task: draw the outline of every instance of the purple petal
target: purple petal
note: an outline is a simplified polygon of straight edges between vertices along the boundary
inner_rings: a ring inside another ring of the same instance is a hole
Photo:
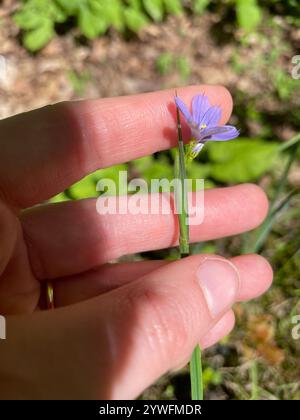
[[[239,130],[237,129],[233,126],[227,125],[226,125],[218,127],[221,129],[225,128],[226,129],[225,133],[224,131],[220,131],[213,134],[211,134],[211,137],[207,140],[214,141],[226,141],[234,139],[239,136]]]
[[[226,133],[230,130],[227,127],[223,126],[211,126],[213,127],[208,127],[199,131],[200,135],[202,139],[210,139],[212,136],[221,134]]]
[[[204,143],[199,143],[201,142],[197,143],[193,149],[192,150],[193,153],[198,154],[204,146]]]
[[[205,142],[211,139],[212,136],[217,134],[218,135],[224,133],[225,133],[229,130],[223,127],[225,126],[217,126],[215,127],[208,127],[204,129],[196,129],[192,128],[192,136],[197,140],[200,142]]]
[[[191,126],[191,131],[192,137],[198,141],[202,141],[203,140],[203,136],[200,129],[192,127]]]
[[[188,109],[182,100],[177,96],[176,95],[175,100],[176,105],[184,116],[186,120],[189,124],[193,124],[192,116],[191,115]]]
[[[203,116],[200,122],[200,129],[202,125],[206,125],[208,127],[213,127],[217,126],[220,120],[222,115],[222,111],[220,107],[218,106],[213,106],[208,109]]]
[[[208,110],[211,106],[209,102],[208,97],[203,94],[201,94],[193,97],[192,104],[192,112],[193,120],[199,125],[204,115]]]

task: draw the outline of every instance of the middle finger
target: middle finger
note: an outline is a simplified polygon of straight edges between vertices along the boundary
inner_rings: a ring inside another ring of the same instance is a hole
[[[34,273],[38,279],[52,279],[84,272],[123,255],[175,246],[178,241],[178,228],[177,215],[172,214],[145,214],[135,215],[128,212],[124,214],[113,214],[99,215],[96,210],[96,200],[91,199],[75,202],[69,202],[49,205],[35,208],[22,214],[21,220],[26,237],[30,244],[28,252]],[[204,241],[236,234],[253,229],[262,222],[267,213],[268,205],[264,192],[257,186],[250,184],[245,184],[237,186],[204,191],[204,220],[197,224],[190,227],[191,242]],[[154,195],[152,199],[159,199],[159,195]],[[140,200],[149,200],[146,195]]]

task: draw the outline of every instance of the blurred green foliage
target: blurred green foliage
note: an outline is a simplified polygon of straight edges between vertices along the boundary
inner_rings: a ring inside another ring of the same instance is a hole
[[[90,81],[91,77],[88,71],[86,70],[80,73],[76,72],[73,70],[69,70],[67,73],[69,79],[71,83],[73,89],[76,94],[81,95],[83,94],[87,83]]]
[[[66,15],[56,2],[51,2],[39,0],[32,0],[28,1],[24,1],[20,11],[17,12],[14,17],[16,23],[20,28],[24,30],[23,42],[27,49],[34,51],[38,50],[48,43],[55,35],[54,25],[57,23],[61,23],[65,21]]]
[[[175,56],[174,54],[167,52],[161,54],[158,58],[156,62],[156,67],[160,74],[163,76],[170,74],[175,69],[178,73],[182,81],[186,82],[189,78],[191,71],[190,65],[188,60],[183,56]]]
[[[49,2],[48,0],[23,0],[21,7],[17,12],[14,17],[16,23],[24,32],[23,42],[26,48],[31,51],[36,51],[46,45],[50,39],[56,35],[55,28],[56,24],[65,22],[69,19],[74,19],[82,34],[89,39],[102,35],[111,27],[121,32],[128,29],[136,33],[151,20],[157,21],[161,21],[164,17],[166,13],[177,14],[182,12],[182,0],[71,0],[54,0]]]
[[[268,142],[258,139],[246,139],[240,138],[236,141],[225,143],[215,142],[208,144],[209,159],[211,167],[210,174],[214,180],[226,183],[246,182],[256,180],[268,170],[271,168],[278,154],[278,145],[274,142]]]
[[[237,25],[246,32],[250,32],[256,29],[262,19],[262,13],[263,7],[277,7],[279,2],[275,1],[259,2],[255,0],[226,0],[220,1],[210,0],[82,0],[20,0],[20,7],[14,16],[15,22],[23,32],[23,42],[26,48],[31,51],[37,51],[47,44],[56,34],[56,25],[72,22],[71,27],[77,26],[81,34],[89,39],[93,39],[106,33],[109,28],[113,28],[120,32],[131,31],[136,34],[151,21],[160,22],[169,14],[179,14],[185,12],[197,14],[203,14],[207,8],[214,9],[219,8],[235,10]],[[294,17],[294,2],[289,0],[285,6]],[[187,73],[187,65],[178,63],[183,66],[183,73]]]
[[[256,181],[264,174],[273,167],[279,156],[278,143],[256,139],[239,138],[238,140],[224,143],[220,142],[212,142],[207,144],[202,155],[202,161],[195,160],[188,165],[187,170],[187,177],[190,179],[205,179],[205,188],[212,188],[216,183],[231,184],[241,182],[245,182]],[[99,181],[106,179],[112,180],[116,183],[117,189],[116,194],[123,194],[127,192],[127,185],[124,179],[119,176],[120,171],[128,170],[128,181],[133,178],[140,178],[146,181],[149,190],[153,179],[163,179],[172,180],[174,177],[174,171],[172,155],[172,150],[171,153],[143,157],[127,164],[118,165],[97,171],[75,184],[66,191],[53,199],[54,202],[63,201],[69,199],[79,199],[92,197],[96,197],[100,195],[96,188]],[[193,183],[193,190],[196,190],[196,183]],[[164,192],[163,184],[160,192]]]
[[[207,366],[203,371],[203,382],[205,387],[212,385],[216,386],[222,383],[222,373],[218,370],[212,369],[214,368]]]
[[[261,10],[256,1],[257,0],[236,0],[236,7],[237,19],[239,24],[241,28],[243,28],[247,31],[251,31],[255,29],[260,22],[262,17]]]

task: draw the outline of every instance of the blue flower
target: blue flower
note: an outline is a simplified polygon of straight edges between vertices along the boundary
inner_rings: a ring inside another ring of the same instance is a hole
[[[175,98],[176,105],[185,118],[191,130],[192,135],[191,150],[192,157],[196,157],[204,145],[208,141],[226,141],[234,139],[239,136],[239,131],[234,126],[228,125],[218,125],[222,116],[222,109],[218,106],[212,106],[209,101],[208,97],[203,94],[195,96],[192,100],[192,113],[190,113],[187,107],[181,99],[177,95]]]

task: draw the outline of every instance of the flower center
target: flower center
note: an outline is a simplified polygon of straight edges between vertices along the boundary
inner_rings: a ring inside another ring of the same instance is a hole
[[[202,124],[200,127],[200,129],[204,129],[208,126],[206,124]]]

